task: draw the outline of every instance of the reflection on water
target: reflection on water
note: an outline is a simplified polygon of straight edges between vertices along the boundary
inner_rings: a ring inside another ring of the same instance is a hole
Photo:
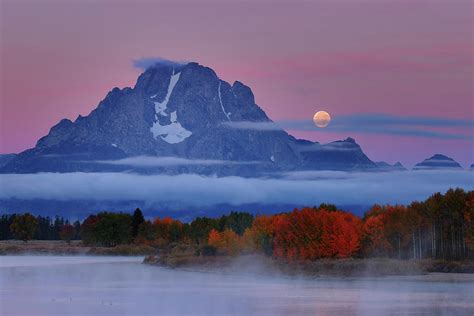
[[[85,257],[8,256],[0,258],[0,315],[23,316],[48,315],[115,315],[299,315],[474,315],[474,283],[405,278],[368,280],[358,279],[318,279],[314,280],[285,278],[226,275],[172,270],[139,264],[143,258],[105,257]]]

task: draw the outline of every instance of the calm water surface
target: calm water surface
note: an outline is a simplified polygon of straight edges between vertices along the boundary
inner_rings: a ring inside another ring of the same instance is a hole
[[[26,256],[0,256],[0,315],[16,316],[57,315],[65,316],[72,315],[82,316],[89,315],[203,315],[474,315],[474,281],[455,282],[436,275],[416,280],[411,278],[347,279],[318,279],[314,280],[279,277],[265,277],[228,275],[172,270],[140,264],[143,258],[117,257]]]

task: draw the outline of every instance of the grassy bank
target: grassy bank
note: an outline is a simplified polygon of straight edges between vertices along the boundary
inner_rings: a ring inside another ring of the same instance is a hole
[[[149,255],[156,253],[156,249],[152,247],[131,244],[129,245],[120,245],[113,247],[92,247],[86,246],[80,241],[71,241],[71,243],[67,243],[63,241],[52,241],[34,240],[26,242],[14,240],[8,240],[6,241],[0,241],[0,255],[21,255],[25,254],[42,255],[115,255],[126,256]]]

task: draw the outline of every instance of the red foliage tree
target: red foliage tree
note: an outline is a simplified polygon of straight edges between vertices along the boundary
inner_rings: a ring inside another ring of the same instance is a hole
[[[278,257],[283,257],[291,260],[295,259],[310,260],[327,257],[349,257],[355,254],[360,246],[360,241],[361,221],[352,214],[340,211],[315,210],[310,208],[304,208],[300,211],[296,209],[291,213],[276,216],[274,223],[275,234],[274,241],[274,255]]]
[[[94,215],[89,215],[86,219],[81,226],[81,238],[84,244],[95,244],[97,241],[96,235],[95,233],[97,224],[99,220],[98,216]]]
[[[385,235],[385,231],[384,214],[380,214],[375,216],[371,216],[366,219],[363,225],[362,233],[363,245],[363,251],[364,255],[377,255],[384,254],[391,249],[391,246],[387,239]]]
[[[330,244],[333,252],[333,256],[340,258],[351,257],[360,247],[360,237],[362,225],[361,220],[352,214],[338,211],[330,214],[334,217],[334,221],[332,224],[332,230],[330,236],[331,240]]]
[[[69,224],[65,224],[61,229],[59,233],[61,240],[63,240],[67,242],[69,244],[74,237],[75,235],[75,230],[73,226]]]

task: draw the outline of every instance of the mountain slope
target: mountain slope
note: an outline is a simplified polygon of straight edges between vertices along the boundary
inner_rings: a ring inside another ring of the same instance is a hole
[[[0,154],[0,168],[4,166],[9,163],[12,159],[16,157],[16,154]]]
[[[250,175],[275,171],[314,169],[353,170],[378,168],[362,151],[352,138],[324,145],[314,142],[295,139],[282,130],[263,131],[231,128],[225,122],[272,122],[256,103],[251,89],[239,82],[229,83],[219,79],[213,70],[195,63],[181,64],[166,63],[153,66],[140,75],[134,88],[114,88],[87,117],[80,116],[73,122],[65,118],[51,128],[49,134],[41,138],[34,147],[19,154],[0,170],[4,173],[103,171],[137,170],[141,172],[164,172],[173,174],[187,172]],[[146,169],[130,164],[118,164],[112,162],[135,156],[156,157],[177,157],[189,160],[190,164],[155,166]]]

